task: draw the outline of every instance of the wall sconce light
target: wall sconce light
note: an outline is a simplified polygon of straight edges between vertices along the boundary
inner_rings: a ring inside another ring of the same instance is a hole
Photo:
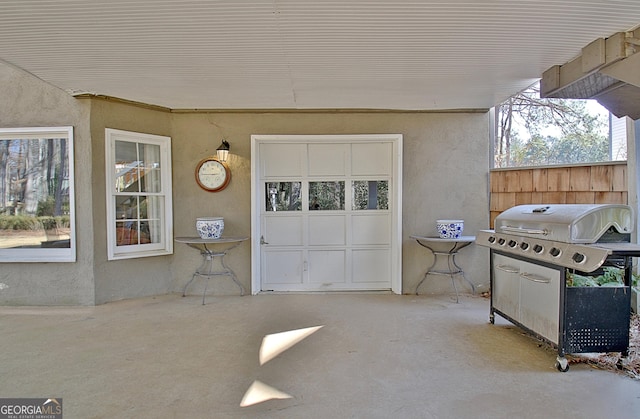
[[[223,139],[221,145],[216,149],[217,157],[220,161],[225,162],[226,162],[229,154],[230,145],[227,141]]]

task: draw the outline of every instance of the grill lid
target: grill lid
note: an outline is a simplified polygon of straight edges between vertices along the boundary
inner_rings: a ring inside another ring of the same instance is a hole
[[[533,237],[567,243],[592,243],[608,241],[614,241],[618,242],[629,241],[630,235],[634,228],[634,220],[632,208],[626,205],[610,204],[543,204],[539,205],[522,205],[513,207],[503,212],[497,216],[494,223],[496,232],[518,235],[524,237]]]

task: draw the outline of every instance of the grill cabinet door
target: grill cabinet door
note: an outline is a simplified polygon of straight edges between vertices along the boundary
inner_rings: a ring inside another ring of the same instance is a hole
[[[498,310],[505,315],[511,317],[514,321],[519,321],[520,317],[519,311],[520,287],[520,261],[510,258],[506,256],[493,253],[493,274],[492,295],[494,308]]]
[[[558,342],[560,303],[560,282],[561,274],[559,270],[527,262],[521,261],[520,270],[520,322],[526,327],[555,344]]]

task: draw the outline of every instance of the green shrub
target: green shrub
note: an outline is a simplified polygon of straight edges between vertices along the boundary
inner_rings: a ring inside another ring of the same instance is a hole
[[[55,208],[55,199],[52,197],[47,197],[46,200],[40,201],[38,203],[36,213],[37,216],[53,216]]]
[[[0,215],[0,230],[32,230],[39,229],[40,225],[39,221],[34,217],[23,215],[12,216],[4,215]]]
[[[571,272],[567,272],[567,286],[574,287],[596,286],[595,287],[601,286],[605,287],[610,286],[620,286],[624,284],[624,276],[625,272],[624,269],[613,267],[603,267],[603,274],[595,276],[584,276]],[[639,282],[639,276],[632,272],[631,285],[638,288]]]
[[[50,216],[41,216],[43,217],[38,217],[38,221],[42,229],[49,230],[57,228],[62,228],[69,227],[70,223],[69,220],[69,216],[58,216],[54,217]]]
[[[5,215],[0,215],[0,230],[35,230],[59,228],[68,228],[70,225],[70,219],[68,215],[54,217],[50,216],[35,217],[24,215],[11,216]]]

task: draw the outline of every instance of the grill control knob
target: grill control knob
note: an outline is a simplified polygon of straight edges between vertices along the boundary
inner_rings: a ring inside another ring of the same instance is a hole
[[[581,263],[585,261],[586,258],[585,255],[577,252],[572,256],[572,260],[577,263]]]
[[[508,246],[512,248],[515,248],[517,246],[517,242],[515,240],[511,240],[508,242]]]
[[[500,238],[499,240],[498,238],[498,244],[500,245],[504,245],[506,241],[504,238]]]
[[[489,236],[491,237],[487,237],[489,238],[487,239],[489,243],[494,243],[496,240],[497,239],[493,236]]]
[[[536,244],[533,248],[534,252],[539,254],[543,252],[544,249],[542,245]]]
[[[557,248],[554,247],[548,252],[552,255],[550,256],[556,257],[560,256],[561,252],[561,250]]]
[[[520,248],[525,251],[529,249],[529,244],[525,242],[523,242],[520,244]]]

